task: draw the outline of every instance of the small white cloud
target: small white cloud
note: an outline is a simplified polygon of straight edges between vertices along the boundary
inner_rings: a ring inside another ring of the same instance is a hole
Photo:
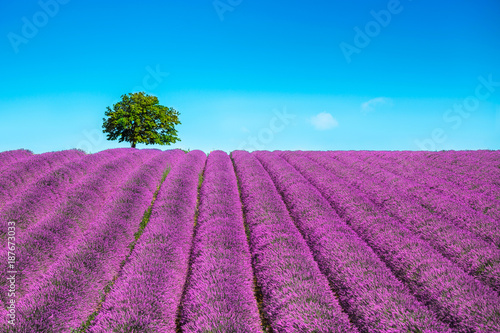
[[[368,100],[368,101],[361,104],[361,108],[363,113],[367,113],[375,110],[376,107],[379,107],[383,105],[392,106],[393,104],[392,99],[384,97],[379,97]]]
[[[320,130],[326,130],[331,129],[338,126],[338,121],[335,119],[333,117],[330,113],[322,112],[310,118],[310,121],[315,128],[315,129]]]

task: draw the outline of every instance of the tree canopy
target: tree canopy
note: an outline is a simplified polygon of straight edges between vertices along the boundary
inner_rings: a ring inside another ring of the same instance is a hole
[[[143,91],[136,93],[131,93],[121,96],[121,101],[113,105],[113,108],[107,107],[105,114],[107,118],[103,118],[103,133],[107,133],[107,140],[119,140],[119,142],[130,142],[132,148],[135,148],[137,143],[167,145],[180,141],[175,126],[181,124],[178,117],[180,113],[173,108],[160,105],[157,97],[145,94]]]

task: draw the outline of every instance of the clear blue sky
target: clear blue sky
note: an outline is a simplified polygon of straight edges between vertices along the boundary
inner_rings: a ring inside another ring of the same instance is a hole
[[[162,104],[180,111],[179,135],[182,141],[170,146],[137,146],[141,148],[184,148],[210,150],[341,150],[500,149],[500,3],[496,0],[458,1],[403,0],[399,1],[295,1],[229,0],[163,1],[26,0],[0,2],[0,151],[25,148],[37,153],[78,147],[91,152],[129,145],[106,140],[101,127],[106,107],[118,102],[122,94],[142,90],[157,96]]]

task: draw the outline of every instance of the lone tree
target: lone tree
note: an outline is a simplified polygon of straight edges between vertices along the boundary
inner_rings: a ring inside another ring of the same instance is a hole
[[[178,118],[179,112],[174,109],[160,105],[157,97],[148,95],[143,92],[138,92],[120,96],[123,100],[113,105],[113,110],[108,106],[105,114],[108,118],[103,118],[103,133],[107,133],[107,140],[116,140],[130,142],[132,148],[135,148],[137,143],[168,145],[180,140],[177,136],[177,131],[173,126],[181,124]]]

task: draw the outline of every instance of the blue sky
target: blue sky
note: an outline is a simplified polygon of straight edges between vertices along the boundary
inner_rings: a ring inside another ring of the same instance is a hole
[[[461,1],[392,0],[388,1],[280,1],[214,0],[130,1],[27,0],[0,2],[0,151],[25,148],[37,153],[73,148],[94,152],[109,148],[129,146],[126,142],[107,141],[101,128],[106,107],[118,102],[122,94],[142,90],[159,97],[160,103],[178,109],[182,124],[177,127],[181,141],[169,146],[137,146],[141,148],[220,150],[384,150],[500,149],[500,3],[495,0]]]

